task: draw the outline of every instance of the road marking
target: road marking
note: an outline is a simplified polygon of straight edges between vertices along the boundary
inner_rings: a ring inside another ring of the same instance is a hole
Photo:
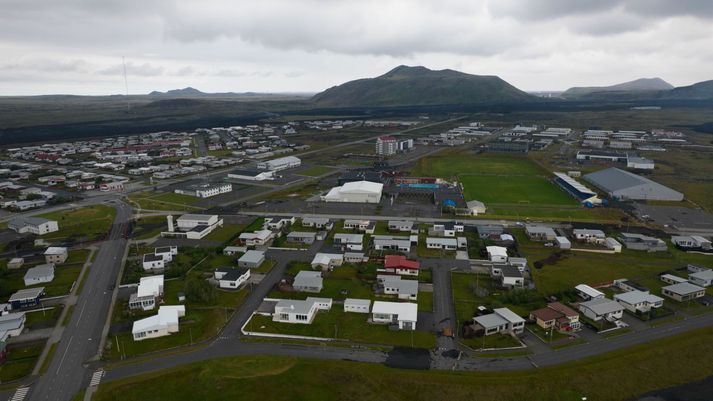
[[[30,389],[30,387],[21,387],[16,390],[16,391],[10,401],[23,401]]]
[[[58,375],[61,368],[63,362],[69,349],[69,345],[70,346],[73,339],[73,335],[72,337],[70,337],[69,341],[61,359],[57,370],[56,373]]]
[[[90,387],[93,386],[98,386],[100,383],[105,373],[105,371],[101,369],[93,373],[90,383]]]
[[[75,327],[79,327],[78,326],[81,320],[81,318],[87,303],[85,301],[80,311],[80,313],[78,317],[77,323],[76,323]]]

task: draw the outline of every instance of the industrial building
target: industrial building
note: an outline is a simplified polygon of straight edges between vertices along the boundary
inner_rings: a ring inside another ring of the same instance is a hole
[[[230,192],[232,191],[232,184],[228,183],[219,183],[213,184],[206,183],[200,184],[189,185],[185,187],[175,189],[174,192],[180,194],[198,197],[201,198],[206,198]]]
[[[332,188],[327,194],[321,197],[323,201],[328,202],[370,203],[379,203],[381,199],[384,184],[367,181],[358,181],[356,182],[350,182],[340,186]]]
[[[297,167],[301,165],[301,160],[294,156],[288,156],[280,158],[261,162],[257,164],[257,169],[272,171],[277,171]]]
[[[414,144],[413,139],[407,139],[399,140],[392,136],[382,136],[377,139],[376,144],[376,154],[382,156],[388,156],[407,151],[413,148]]]
[[[623,200],[650,200],[673,201],[682,201],[684,196],[683,194],[649,179],[617,168],[610,168],[585,175],[584,179],[599,188],[613,198]]]
[[[37,217],[18,217],[9,221],[7,227],[12,230],[20,234],[27,233],[42,235],[48,233],[59,231],[58,223],[55,221]]]
[[[555,172],[555,181],[560,187],[583,203],[587,203],[593,205],[600,204],[601,200],[597,196],[596,192],[585,186],[569,175],[561,172]]]

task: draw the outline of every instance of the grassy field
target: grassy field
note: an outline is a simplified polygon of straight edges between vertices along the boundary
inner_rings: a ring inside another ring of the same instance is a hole
[[[464,195],[466,199],[477,199],[489,205],[494,203],[499,204],[523,204],[556,205],[576,205],[575,200],[569,195],[555,186],[545,178],[529,176],[474,175],[460,175],[459,178],[464,188]]]
[[[148,401],[165,399],[166,394],[172,394],[173,400],[252,400],[257,399],[301,401],[340,400],[467,400],[515,401],[525,400],[579,401],[584,397],[599,401],[617,401],[634,398],[648,391],[674,386],[705,378],[713,374],[713,329],[709,328],[559,366],[512,372],[480,372],[420,371],[392,369],[380,365],[351,362],[261,356],[217,359],[114,382],[102,384],[93,399],[100,401]]]
[[[48,240],[53,240],[71,237],[79,237],[96,238],[107,234],[112,224],[116,214],[116,210],[112,207],[104,205],[96,205],[77,209],[60,211],[48,213],[38,216],[57,221],[59,226],[59,231],[43,235],[42,238]]]
[[[150,191],[146,191],[144,192],[136,193],[129,195],[129,200],[140,207],[145,210],[166,210],[193,211],[200,210],[203,208],[191,206],[201,200],[202,198],[170,192],[165,192],[161,193]]]
[[[68,294],[73,284],[77,279],[84,263],[88,256],[89,250],[74,250],[69,252],[69,257],[65,263],[55,266],[55,277],[51,282],[34,285],[29,287],[44,287],[46,296],[50,297]],[[8,270],[2,280],[2,288],[0,288],[0,296],[6,296],[20,289],[26,288],[23,277],[31,266],[27,265],[20,269]]]
[[[0,365],[0,382],[5,382],[19,379],[28,375],[31,373],[44,347],[44,340],[37,342],[25,343],[8,346],[8,353],[6,362]]]
[[[414,176],[434,176],[448,179],[463,174],[484,174],[537,176],[547,175],[547,172],[525,156],[494,154],[475,154],[471,152],[461,150],[455,151],[445,151],[435,156],[429,156],[420,159],[415,167],[410,173]]]
[[[140,240],[152,238],[159,235],[163,231],[167,230],[167,221],[165,216],[149,216],[147,217],[141,217],[136,220],[132,233],[132,238],[136,240]]]
[[[313,166],[299,172],[300,173],[297,174],[311,177],[315,177],[323,175],[328,173],[334,171],[334,169],[329,167],[323,166]]]
[[[236,237],[245,229],[246,225],[234,224],[225,224],[225,225],[215,230],[203,239],[207,240],[225,242],[229,241],[235,237]]]
[[[388,345],[411,346],[413,339],[413,347],[430,348],[435,346],[435,337],[431,333],[415,331],[390,331],[387,326],[367,323],[368,314],[352,313],[344,312],[341,305],[334,305],[330,311],[318,313],[312,324],[307,325],[273,322],[271,317],[266,316],[254,315],[246,327],[246,330],[259,332],[297,335],[306,336],[338,339],[361,343]]]

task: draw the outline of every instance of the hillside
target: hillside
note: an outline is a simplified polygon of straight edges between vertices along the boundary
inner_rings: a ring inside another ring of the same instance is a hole
[[[669,91],[661,93],[661,97],[665,99],[690,100],[704,100],[713,99],[713,80],[708,80],[688,86],[681,87],[677,87]]]
[[[629,93],[652,92],[672,90],[675,87],[660,78],[642,78],[636,80],[609,86],[595,87],[574,87],[567,90],[560,95],[564,98],[579,98],[594,94],[610,93],[614,94]]]
[[[381,107],[427,105],[510,103],[528,101],[538,101],[537,97],[528,94],[518,89],[496,76],[485,76],[473,75],[447,69],[437,71],[422,67],[399,66],[379,77],[355,80],[328,89],[316,95],[311,99],[314,104],[325,107]]]

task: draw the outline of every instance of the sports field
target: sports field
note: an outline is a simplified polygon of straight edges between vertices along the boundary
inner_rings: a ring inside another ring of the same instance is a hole
[[[449,179],[461,174],[491,174],[536,176],[549,174],[526,156],[495,154],[474,154],[470,152],[443,152],[436,156],[432,156],[421,158],[411,172],[412,176],[434,176]]]
[[[521,203],[543,205],[572,205],[576,204],[575,200],[565,192],[556,187],[546,179],[538,176],[500,175],[460,175],[459,180],[463,184],[465,200],[477,199],[488,204],[516,204]]]

